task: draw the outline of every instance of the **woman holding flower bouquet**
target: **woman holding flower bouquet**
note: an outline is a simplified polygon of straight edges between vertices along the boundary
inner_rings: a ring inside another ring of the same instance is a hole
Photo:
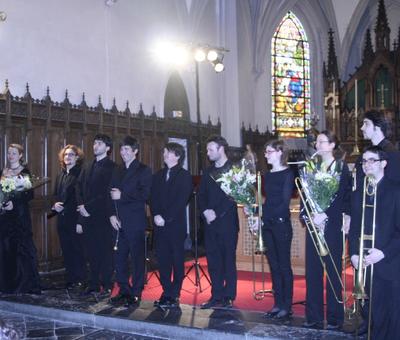
[[[30,174],[28,168],[23,165],[23,147],[18,144],[10,144],[8,148],[7,157],[8,162],[6,167],[1,172],[1,188],[3,195],[0,219],[0,291],[6,293],[40,293],[40,288],[39,275],[37,269],[37,261],[36,248],[33,241],[32,228],[28,202],[33,199],[33,190],[31,189]]]
[[[266,172],[264,178],[264,186],[266,198],[263,208],[263,223],[262,234],[264,243],[266,247],[266,254],[271,271],[272,285],[274,293],[274,307],[264,315],[269,318],[284,319],[289,317],[291,310],[293,291],[293,273],[292,273],[290,252],[293,232],[291,223],[289,206],[294,186],[294,175],[292,170],[287,166],[287,162],[289,151],[283,140],[271,140],[265,144],[265,157],[267,161],[272,167],[271,171]]]
[[[339,142],[336,136],[329,131],[325,130],[318,134],[315,144],[318,156],[307,162],[306,166],[299,171],[303,188],[308,195],[313,204],[314,212],[312,218],[315,225],[324,237],[332,256],[333,264],[328,255],[322,258],[325,263],[326,269],[335,291],[326,279],[326,313],[327,329],[341,329],[344,318],[344,311],[342,301],[342,285],[333,265],[334,262],[340,276],[342,272],[342,261],[343,241],[342,228],[347,234],[349,223],[349,212],[351,189],[351,175],[339,149]],[[318,253],[308,232],[306,238],[306,320],[304,327],[323,328],[324,316],[324,270]],[[345,223],[343,226],[343,213],[345,213]]]

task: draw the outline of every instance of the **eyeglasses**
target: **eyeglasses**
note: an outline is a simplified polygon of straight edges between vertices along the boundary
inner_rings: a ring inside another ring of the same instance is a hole
[[[77,155],[74,153],[64,153],[64,157],[68,156],[66,157],[73,157]]]
[[[266,149],[265,154],[269,154],[268,155],[273,153],[278,151],[276,150],[267,150]]]
[[[380,162],[384,159],[378,159],[371,158],[367,159],[362,159],[361,164],[364,165],[369,164],[367,165],[372,165],[376,163],[376,162]]]

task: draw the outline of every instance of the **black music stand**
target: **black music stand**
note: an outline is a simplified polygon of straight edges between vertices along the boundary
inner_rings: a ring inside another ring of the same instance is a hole
[[[211,281],[207,274],[201,265],[198,260],[198,221],[200,217],[197,210],[197,189],[193,190],[194,200],[194,261],[185,274],[184,279],[187,277],[194,285],[200,289],[200,292],[202,292],[201,283],[201,277],[204,277],[205,277],[209,284],[211,285]],[[195,273],[195,280],[192,280],[188,274],[194,269]]]
[[[144,277],[145,281],[144,284],[146,285],[153,275],[157,278],[161,285],[161,282],[159,274],[156,270],[151,271],[150,275],[148,277],[148,268],[150,265],[151,261],[149,256],[148,247],[148,240],[150,232],[151,231],[146,230],[145,233],[145,270]],[[154,233],[154,229],[153,227],[153,231]]]

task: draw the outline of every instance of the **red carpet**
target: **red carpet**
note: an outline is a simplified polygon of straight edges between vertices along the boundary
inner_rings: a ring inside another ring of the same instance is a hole
[[[250,311],[266,311],[272,308],[273,304],[273,296],[270,294],[266,294],[264,299],[258,301],[253,298],[253,272],[238,271],[238,277],[237,296],[234,305],[237,308]],[[206,301],[210,298],[211,288],[205,276],[201,278],[201,284],[202,292],[194,285],[195,277],[194,268],[184,280],[180,300],[182,304],[198,305]],[[143,292],[142,297],[143,300],[153,301],[158,299],[162,292],[161,286],[155,274],[153,273],[148,273],[149,280]],[[305,300],[306,289],[304,276],[295,276],[294,281],[294,293],[293,302],[300,302]],[[353,278],[352,270],[348,267],[346,276],[347,284],[347,294],[351,293]],[[298,316],[304,316],[305,312],[304,304],[295,304],[293,307],[294,314]],[[267,272],[265,275],[265,289],[271,289],[272,284],[270,276]],[[257,272],[256,277],[256,290],[262,289],[261,274]],[[203,269],[207,272],[206,258],[201,258],[199,261]],[[193,264],[193,261],[189,261],[185,264],[186,270]],[[118,291],[118,286],[113,291],[113,295],[116,295]]]

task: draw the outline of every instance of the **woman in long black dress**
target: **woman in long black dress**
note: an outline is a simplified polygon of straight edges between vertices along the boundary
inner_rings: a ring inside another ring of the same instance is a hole
[[[81,236],[82,230],[77,229],[77,223],[78,215],[75,189],[77,180],[81,170],[81,165],[83,161],[83,153],[81,149],[74,145],[68,145],[59,151],[59,160],[61,167],[61,171],[57,178],[54,191],[55,201],[52,210],[58,213],[58,221],[57,225],[59,238],[63,254],[67,277],[67,288],[77,288],[81,287],[85,279],[86,274],[84,254],[82,246]]]
[[[325,130],[318,134],[316,141],[316,149],[324,167],[329,170],[333,169],[340,174],[339,188],[330,205],[323,213],[314,213],[313,218],[314,225],[323,231],[324,237],[328,246],[339,275],[342,273],[342,258],[343,244],[342,227],[347,233],[349,225],[349,213],[351,189],[351,176],[347,164],[342,160],[343,156],[339,148],[339,142],[336,136],[332,132]],[[326,328],[333,330],[342,328],[344,318],[344,311],[342,301],[342,287],[331,260],[327,256],[325,260],[326,268],[327,273],[330,277],[334,291],[328,281],[324,285],[324,272],[318,255],[309,233],[306,233],[306,321],[302,326],[313,328],[323,328],[324,324],[324,299],[323,294],[325,285],[326,291],[326,318],[327,324]],[[345,216],[343,225],[343,212]]]
[[[293,293],[293,277],[290,252],[293,232],[291,223],[289,206],[294,186],[294,176],[293,171],[287,166],[288,152],[288,148],[282,140],[270,140],[265,146],[265,157],[268,163],[273,168],[265,173],[264,187],[266,195],[266,199],[263,208],[263,223],[262,234],[264,243],[266,247],[266,254],[271,271],[272,285],[274,293],[274,305],[272,309],[265,314],[266,318],[285,319],[290,317]]]
[[[1,208],[0,223],[0,275],[2,278],[0,282],[0,291],[4,293],[40,293],[40,281],[37,266],[37,252],[33,240],[32,227],[29,206],[29,201],[33,199],[33,189],[14,192],[4,204]],[[1,178],[15,178],[25,176],[30,176],[30,172],[27,167],[23,165],[23,147],[18,144],[10,144],[8,148],[7,157],[8,162],[6,166],[1,172]]]

